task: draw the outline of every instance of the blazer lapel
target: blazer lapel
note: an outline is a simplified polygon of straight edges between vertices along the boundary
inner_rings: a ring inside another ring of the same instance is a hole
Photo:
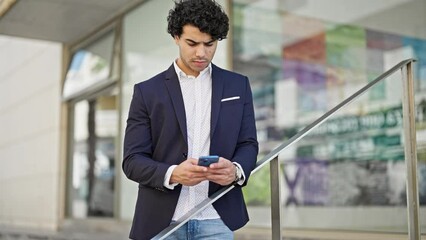
[[[186,142],[187,142],[187,131],[186,120],[184,104],[181,90],[178,78],[175,71],[173,64],[172,64],[170,68],[166,71],[166,76],[165,83],[169,93],[175,112],[182,133]]]
[[[220,70],[216,65],[212,64],[212,93],[211,114],[211,135],[209,136],[213,136],[214,131],[217,124],[218,119],[220,110],[221,103],[221,99],[223,92],[224,82],[224,78],[222,75],[223,71]]]

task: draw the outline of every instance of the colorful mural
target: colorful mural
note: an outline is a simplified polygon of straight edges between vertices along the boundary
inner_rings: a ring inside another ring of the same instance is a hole
[[[419,61],[415,66],[417,99],[426,99],[426,40],[407,37],[363,28],[358,26],[328,22],[296,15],[287,12],[249,7],[243,4],[234,4],[234,52],[233,65],[235,70],[248,76],[252,82],[261,154],[267,153],[301,129],[332,108],[400,61],[409,58],[415,58]],[[400,81],[396,75],[396,79],[387,79],[376,85],[362,97],[347,107],[297,144],[294,151],[285,154],[284,164],[285,202],[286,206],[367,206],[406,205],[405,176],[402,128],[402,115],[400,95]],[[426,205],[426,154],[422,153],[426,147],[426,139],[419,139],[419,161],[420,201],[422,205]],[[417,120],[418,132],[422,135],[426,126],[426,114],[420,114]],[[426,100],[417,102],[418,112],[423,113]],[[253,204],[268,204],[269,195],[262,202],[257,195]],[[260,25],[252,21],[260,16],[268,16]],[[269,19],[269,24],[264,23]]]

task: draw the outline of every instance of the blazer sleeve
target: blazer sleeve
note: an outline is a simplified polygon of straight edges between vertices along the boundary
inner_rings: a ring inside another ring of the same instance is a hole
[[[153,146],[151,132],[151,121],[145,100],[141,90],[140,84],[136,84],[134,88],[133,96],[131,101],[125,134],[123,148],[123,158],[122,167],[125,174],[128,178],[142,185],[149,187],[163,189],[163,185],[164,177],[170,165],[162,162],[156,161],[152,159],[152,148]]]

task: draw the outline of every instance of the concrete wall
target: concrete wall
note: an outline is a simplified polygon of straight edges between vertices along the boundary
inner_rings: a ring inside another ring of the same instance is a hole
[[[60,174],[60,140],[61,80],[62,46],[57,43],[29,40],[0,36],[0,225],[7,226],[40,228],[53,230],[57,227],[61,211],[60,202],[61,197]]]

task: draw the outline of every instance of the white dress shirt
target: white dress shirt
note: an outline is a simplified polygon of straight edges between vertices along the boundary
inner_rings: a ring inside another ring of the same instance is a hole
[[[178,66],[174,61],[174,67],[178,77],[182,93],[185,109],[187,130],[188,152],[188,158],[193,158],[197,159],[201,156],[209,155],[210,143],[210,130],[211,108],[212,83],[211,72],[211,64],[196,77],[186,75]],[[183,186],[180,195],[172,220],[177,220],[208,197],[208,190],[209,182],[206,180],[194,186]],[[193,218],[196,219],[216,219],[220,217],[212,205],[210,206]],[[176,185],[170,185],[169,183],[172,172],[176,166],[171,166],[167,172],[165,180],[165,187],[172,188]]]

